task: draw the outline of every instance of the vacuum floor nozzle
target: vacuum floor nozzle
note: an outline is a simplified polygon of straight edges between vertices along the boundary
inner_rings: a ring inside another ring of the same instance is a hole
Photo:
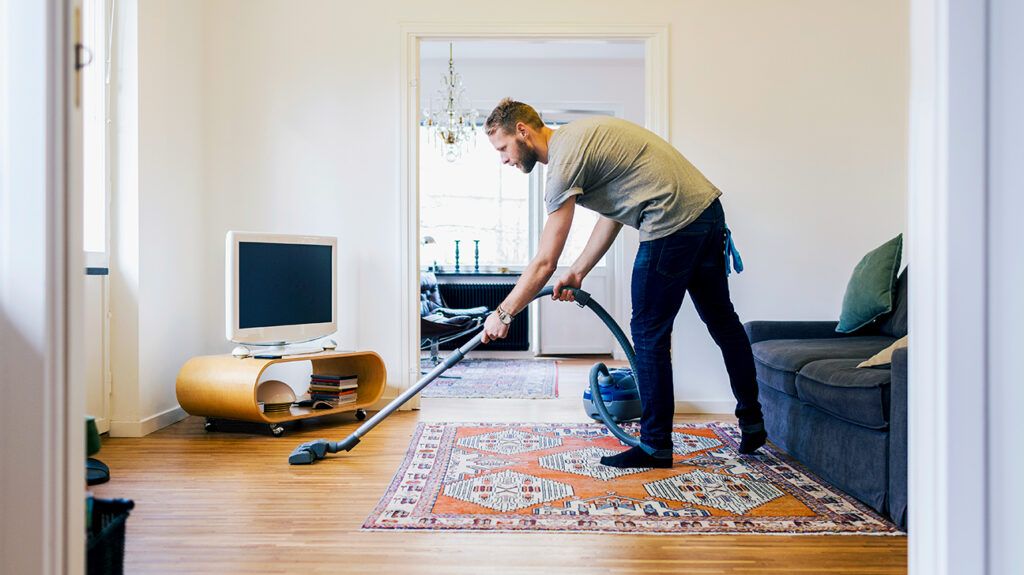
[[[289,463],[293,465],[300,465],[311,464],[318,460],[325,458],[327,453],[336,453],[340,451],[350,451],[360,440],[354,433],[341,442],[333,442],[323,439],[319,439],[301,444],[293,451],[289,457]]]
[[[314,441],[303,443],[292,452],[288,460],[291,465],[311,464],[317,460],[324,458],[328,452],[332,452],[330,442],[324,439],[319,439]]]

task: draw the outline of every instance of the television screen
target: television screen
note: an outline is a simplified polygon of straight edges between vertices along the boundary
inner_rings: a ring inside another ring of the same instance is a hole
[[[240,241],[238,247],[238,327],[242,329],[292,325],[328,323],[333,322],[333,273],[332,246],[289,243],[276,243]]]

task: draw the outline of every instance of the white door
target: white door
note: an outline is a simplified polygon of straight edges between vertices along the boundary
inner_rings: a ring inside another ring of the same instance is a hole
[[[539,329],[535,331],[539,340],[537,352],[542,355],[585,354],[611,354],[615,345],[615,339],[597,316],[588,309],[582,309],[576,305],[544,298],[539,303],[536,314]],[[616,313],[615,304],[616,251],[613,247],[584,280],[582,287],[614,317]],[[568,269],[582,251],[599,216],[590,210],[581,207],[576,209],[572,229],[555,274],[549,283],[553,285]],[[534,208],[541,222],[537,228],[541,229],[546,218],[541,199],[543,195],[543,170],[537,170],[538,174],[531,182],[531,197],[536,199]]]

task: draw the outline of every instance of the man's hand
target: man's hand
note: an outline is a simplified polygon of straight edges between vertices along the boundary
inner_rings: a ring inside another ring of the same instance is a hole
[[[481,342],[485,344],[491,341],[507,338],[509,326],[501,322],[496,313],[492,313],[485,319],[483,330],[483,335]]]
[[[565,288],[571,287],[577,289],[581,288],[584,275],[571,270],[556,281],[552,296],[552,300],[567,301],[571,302],[576,300],[573,291],[561,291]]]

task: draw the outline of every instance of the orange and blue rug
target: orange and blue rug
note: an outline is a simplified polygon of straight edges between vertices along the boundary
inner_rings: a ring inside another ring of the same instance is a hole
[[[670,469],[618,469],[599,464],[600,457],[626,448],[597,423],[552,424],[450,423],[421,423],[416,429],[406,457],[383,498],[366,521],[363,529],[410,530],[538,531],[671,534],[843,534],[902,535],[895,526],[859,502],[811,474],[797,462],[768,445],[755,455],[743,456],[736,451],[740,431],[729,423],[677,424],[674,430],[674,466]]]
[[[505,398],[528,399],[551,399],[557,397],[558,368],[554,360],[466,359],[458,363],[444,373],[446,377],[435,379],[422,393],[422,397],[445,398]],[[423,362],[423,369],[428,370],[432,367],[429,362]]]

